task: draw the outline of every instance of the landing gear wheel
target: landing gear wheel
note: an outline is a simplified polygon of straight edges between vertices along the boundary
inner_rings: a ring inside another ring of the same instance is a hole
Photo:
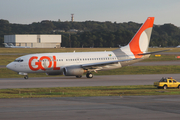
[[[75,77],[77,78],[81,78],[83,76],[80,75],[78,76]]]
[[[91,73],[87,73],[86,76],[88,78],[93,78],[93,74]]]
[[[25,77],[24,75],[24,79],[28,79],[28,78],[27,74]]]
[[[163,89],[167,89],[167,85],[165,85],[164,84]]]

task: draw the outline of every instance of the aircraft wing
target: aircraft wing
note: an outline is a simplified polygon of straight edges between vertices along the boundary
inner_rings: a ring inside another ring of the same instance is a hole
[[[117,64],[119,62],[128,61],[135,60],[133,59],[126,59],[124,60],[117,60],[104,62],[92,63],[86,64],[82,64],[82,66],[81,64],[82,68],[87,69],[94,69],[98,67],[101,67],[106,65]]]

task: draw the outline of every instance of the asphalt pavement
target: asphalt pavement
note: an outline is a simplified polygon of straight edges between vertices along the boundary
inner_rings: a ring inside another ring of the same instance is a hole
[[[144,75],[103,75],[95,76],[91,79],[87,78],[84,76],[81,78],[77,78],[73,76],[66,76],[48,77],[43,77],[24,79],[23,77],[21,78],[0,78],[0,89],[15,88],[33,88],[52,87],[73,87],[92,86],[112,86],[131,85],[154,85],[152,84],[156,81],[158,81],[163,77],[172,77],[178,81],[180,81],[180,74],[146,74]]]
[[[179,120],[180,116],[180,96],[176,95],[177,96],[118,96],[96,97],[82,97],[48,98],[29,98],[7,99],[0,99],[0,120],[163,120]]]

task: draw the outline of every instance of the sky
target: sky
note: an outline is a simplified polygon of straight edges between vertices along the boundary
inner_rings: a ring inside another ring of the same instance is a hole
[[[58,21],[59,18],[62,21],[70,21],[72,12],[74,15],[74,21],[80,22],[83,21],[99,21],[101,22],[108,21],[120,23],[132,21],[138,23],[142,23],[149,17],[155,17],[155,25],[162,25],[166,23],[170,23],[180,27],[180,0],[0,0],[0,19],[8,20],[11,23],[26,24],[30,24],[33,22],[40,22],[43,20],[47,20]]]

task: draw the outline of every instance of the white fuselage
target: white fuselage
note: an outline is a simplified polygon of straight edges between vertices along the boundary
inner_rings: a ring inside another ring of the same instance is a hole
[[[48,53],[32,54],[26,55],[18,58],[13,62],[7,65],[7,67],[14,71],[19,72],[27,73],[40,72],[46,72],[44,73],[51,72],[55,72],[60,71],[58,72],[63,72],[62,69],[63,68],[67,66],[79,65],[93,63],[99,63],[103,62],[114,61],[119,59],[123,60],[128,58],[124,57],[123,56],[118,58],[112,51],[108,52],[104,51],[106,52],[82,52],[64,53]],[[106,66],[103,68],[101,68],[101,70],[105,70],[117,68],[121,67],[121,65],[120,64],[116,65],[110,65]]]

